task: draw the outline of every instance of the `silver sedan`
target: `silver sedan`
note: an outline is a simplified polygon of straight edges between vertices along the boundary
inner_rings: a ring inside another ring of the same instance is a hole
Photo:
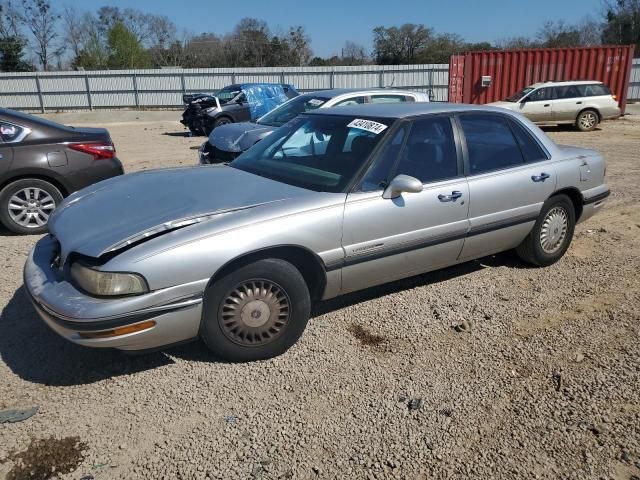
[[[101,182],[68,197],[50,218],[50,234],[37,243],[25,264],[25,284],[39,314],[52,329],[72,342],[93,347],[113,347],[124,350],[146,350],[201,338],[219,357],[234,361],[248,361],[280,355],[295,343],[305,329],[313,302],[511,249],[526,262],[543,267],[558,261],[570,246],[575,224],[598,212],[608,194],[603,157],[595,151],[556,145],[528,119],[500,108],[459,105],[416,103],[319,109],[292,120],[226,166],[205,166],[140,172]]]

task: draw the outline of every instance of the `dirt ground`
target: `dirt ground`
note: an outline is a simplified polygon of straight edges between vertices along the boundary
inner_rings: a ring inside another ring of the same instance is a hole
[[[0,478],[91,478],[344,479],[518,478],[639,480],[640,470],[640,118],[605,123],[591,134],[551,128],[547,133],[559,143],[595,148],[606,155],[611,194],[604,212],[577,227],[572,245],[562,261],[546,269],[529,268],[507,253],[354,294],[318,306],[301,341],[285,355],[268,361],[237,365],[219,363],[198,343],[140,357],[80,348],[56,336],[39,320],[22,287],[23,260],[38,237],[0,234],[0,409],[40,406],[37,414],[24,422],[0,424]],[[109,128],[126,171],[194,164],[203,138],[189,138],[176,120],[180,113],[97,112],[49,118]]]

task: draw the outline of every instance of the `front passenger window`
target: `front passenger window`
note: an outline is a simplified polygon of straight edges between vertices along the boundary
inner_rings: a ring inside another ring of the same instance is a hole
[[[402,152],[399,164],[394,175],[403,174],[414,177],[425,183],[443,180],[458,176],[457,152],[454,140],[452,126],[449,117],[442,116],[414,121],[409,134],[405,147]]]
[[[527,98],[527,101],[531,102],[534,101],[544,101],[551,100],[553,96],[552,89],[548,87],[540,88],[531,93]]]
[[[357,97],[353,97],[340,101],[333,105],[334,106],[343,106],[356,105],[365,103],[365,97],[361,96]]]

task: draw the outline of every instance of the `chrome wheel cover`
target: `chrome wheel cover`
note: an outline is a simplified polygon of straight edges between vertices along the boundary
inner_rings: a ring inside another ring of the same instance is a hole
[[[47,224],[50,215],[56,207],[55,201],[49,193],[42,189],[35,187],[29,187],[20,190],[11,197],[8,204],[8,212],[11,219],[17,224],[25,228],[38,228]]]
[[[568,216],[567,212],[564,208],[557,206],[550,210],[545,217],[542,223],[540,233],[540,241],[543,251],[548,254],[553,254],[560,250],[567,236],[568,228]]]
[[[581,126],[586,129],[590,129],[594,127],[597,123],[597,117],[595,113],[591,112],[584,112],[586,113],[582,114],[579,121]]]
[[[254,279],[240,283],[228,292],[222,302],[219,313],[219,320],[224,335],[230,340],[243,346],[260,346],[272,342],[284,332],[290,319],[291,305],[289,297],[284,289],[274,282],[264,279]]]

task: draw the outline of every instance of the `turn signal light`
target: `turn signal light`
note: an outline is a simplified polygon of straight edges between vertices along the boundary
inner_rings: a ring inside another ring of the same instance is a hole
[[[86,339],[95,339],[115,337],[146,330],[153,328],[156,324],[156,322],[152,320],[141,322],[141,323],[126,326],[104,331],[96,332],[79,332],[79,337]]]

